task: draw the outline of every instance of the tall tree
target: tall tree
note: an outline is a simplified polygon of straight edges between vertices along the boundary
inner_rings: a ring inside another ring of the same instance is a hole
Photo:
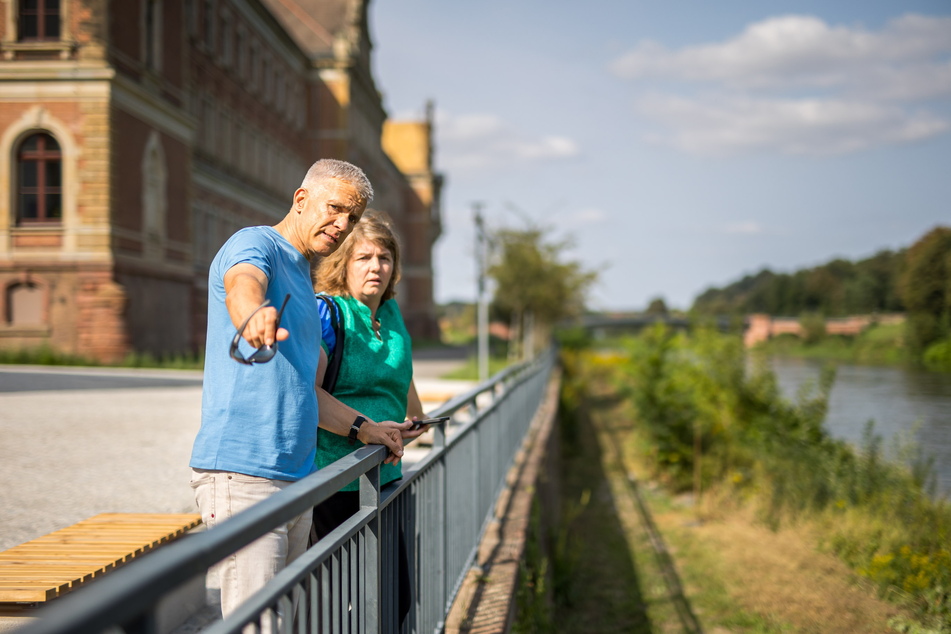
[[[533,325],[537,338],[547,336],[552,326],[563,319],[579,315],[583,312],[587,290],[596,279],[596,273],[585,271],[577,261],[564,261],[564,252],[570,245],[566,242],[555,242],[548,239],[549,229],[531,227],[523,230],[503,229],[493,233],[494,250],[488,273],[495,281],[494,309],[509,319],[518,333],[527,323]]]
[[[822,265],[789,273],[775,273],[765,269],[722,288],[709,288],[694,300],[693,310],[705,314],[746,314],[760,312],[775,315],[793,316],[806,312],[823,314],[827,317],[880,312],[898,312],[904,309],[898,289],[899,274],[905,259],[905,251],[892,252],[887,250],[855,263],[838,258]]]
[[[900,288],[903,300],[908,312],[908,327],[909,343],[913,349],[921,352],[929,345],[940,339],[951,336],[951,228],[939,226],[931,230],[909,248],[901,281]]]

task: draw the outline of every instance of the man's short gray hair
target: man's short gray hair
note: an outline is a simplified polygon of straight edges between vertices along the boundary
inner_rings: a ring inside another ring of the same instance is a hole
[[[347,182],[355,187],[358,195],[368,204],[372,199],[374,194],[371,183],[363,171],[358,167],[348,162],[335,159],[320,159],[310,167],[301,184],[301,188],[308,189],[318,187],[324,179],[335,178]]]

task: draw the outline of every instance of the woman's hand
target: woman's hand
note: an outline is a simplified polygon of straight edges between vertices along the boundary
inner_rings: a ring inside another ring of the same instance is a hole
[[[384,421],[374,424],[363,424],[356,438],[365,444],[385,444],[390,450],[390,455],[384,460],[384,464],[396,464],[401,460],[403,453],[403,434],[411,429],[412,423],[408,421],[401,423],[393,421]]]
[[[401,435],[404,445],[424,434],[427,430],[429,426],[420,426],[419,428],[415,428],[415,421],[420,420],[418,416],[413,416],[412,418],[404,422],[405,425],[409,425],[409,428],[401,431]]]

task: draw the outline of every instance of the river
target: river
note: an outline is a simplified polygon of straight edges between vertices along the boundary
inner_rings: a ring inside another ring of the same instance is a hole
[[[830,399],[825,427],[834,436],[859,445],[868,419],[875,420],[874,431],[883,438],[886,452],[892,451],[899,437],[914,440],[925,454],[934,458],[934,470],[938,494],[951,497],[951,374],[930,372],[895,367],[861,366],[839,364]],[[787,398],[795,399],[799,386],[805,382],[817,380],[823,362],[802,359],[776,358],[771,361],[780,387]]]

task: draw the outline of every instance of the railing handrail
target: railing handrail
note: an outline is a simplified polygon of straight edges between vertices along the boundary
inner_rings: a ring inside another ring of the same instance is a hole
[[[305,513],[353,480],[372,474],[375,478],[388,453],[384,446],[373,445],[363,447],[278,492],[211,529],[187,536],[125,566],[77,593],[68,595],[41,610],[38,617],[18,631],[22,634],[58,634],[71,631],[101,631],[115,625],[123,626],[140,619],[155,619],[150,612],[164,596],[269,531],[274,526]],[[346,527],[350,532],[372,520],[401,492],[412,486],[418,476],[437,463],[483,419],[481,411],[447,440],[442,426],[435,429],[436,439],[432,450],[418,463],[404,473],[403,479],[379,492],[376,507],[357,514],[294,562],[273,580],[274,584],[292,584],[300,566],[320,564],[347,538],[344,534],[336,541],[332,537]],[[510,367],[465,393],[448,401],[432,412],[438,416],[455,413],[465,407],[475,408],[481,394],[503,389],[501,398],[553,362],[553,351],[533,361]],[[485,409],[487,413],[500,401],[498,397]],[[228,630],[227,622],[222,622],[223,632]],[[253,604],[256,595],[247,602]]]

